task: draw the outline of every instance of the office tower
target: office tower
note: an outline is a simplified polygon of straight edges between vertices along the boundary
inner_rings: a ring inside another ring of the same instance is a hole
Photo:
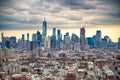
[[[53,36],[57,37],[56,36],[56,28],[53,28]]]
[[[96,40],[96,48],[101,48],[102,47],[101,42],[101,32],[102,31],[98,30],[96,32],[95,42]]]
[[[18,47],[16,45],[16,37],[10,37],[10,47],[14,48]]]
[[[95,47],[94,46],[94,41],[93,37],[88,37],[87,39],[87,43],[90,47],[91,48]]]
[[[40,43],[42,42],[42,36],[38,30],[37,32],[37,39],[38,47],[40,47]]]
[[[45,36],[44,39],[44,48],[50,48],[50,36]]]
[[[25,36],[26,35],[22,34],[22,40],[25,41]]]
[[[29,33],[27,33],[27,37],[26,44],[26,51],[29,51],[30,49],[30,44],[29,37]]]
[[[29,33],[27,33],[27,39],[29,42]]]
[[[36,41],[37,39],[37,35],[36,34],[32,34],[32,41]]]
[[[73,33],[71,37],[71,43],[73,44],[80,41],[79,37],[75,34]]]
[[[120,38],[118,38],[118,49],[120,49]]]
[[[83,27],[81,28],[80,29],[80,44],[81,50],[84,50],[86,45],[85,34],[85,28]]]
[[[43,34],[42,32],[43,38],[47,35],[47,22],[46,22],[44,17],[43,26]]]
[[[52,49],[55,49],[56,47],[56,37],[52,35],[50,38],[50,45]]]
[[[23,43],[22,39],[18,39],[18,46],[20,53],[23,49]]]
[[[60,49],[60,43],[62,40],[61,30],[57,30],[57,48]]]
[[[70,41],[70,37],[68,31],[64,36],[64,43],[66,46],[67,47],[64,49],[68,50],[66,49],[71,49]]]
[[[45,36],[44,39],[44,48],[47,48],[48,41],[47,40],[47,36]]]
[[[51,46],[50,48],[51,42],[50,36],[48,36],[48,37],[48,47],[50,50]]]
[[[5,46],[6,48],[10,48],[10,38],[6,37],[5,40]]]
[[[2,65],[3,61],[2,52],[2,48],[0,48],[0,67],[2,67],[3,63]]]
[[[50,47],[53,49],[57,48],[56,47],[56,28],[53,28],[53,32],[51,37],[50,38]]]
[[[37,48],[38,45],[37,40],[37,34],[32,34],[32,37],[31,48],[32,51]]]
[[[64,41],[65,39],[65,43],[70,43],[70,39],[69,32],[67,32],[64,37],[65,38]]]
[[[2,43],[1,47],[4,47],[4,33],[1,33],[1,39]]]
[[[101,41],[101,45],[103,49],[106,49],[107,47],[107,39],[102,39]]]
[[[23,50],[25,49],[25,36],[26,35],[22,34],[22,38]]]
[[[75,49],[79,49],[75,47],[79,47],[80,50],[80,46],[79,43],[80,43],[80,38],[75,34],[73,33],[71,37],[71,44],[72,44],[73,48],[71,48],[75,50]],[[77,44],[76,43],[77,43]],[[79,45],[79,46],[78,45]]]

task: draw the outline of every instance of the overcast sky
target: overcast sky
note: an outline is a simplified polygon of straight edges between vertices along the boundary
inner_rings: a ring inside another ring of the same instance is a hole
[[[42,23],[44,19],[44,15],[48,24],[48,28],[58,27],[61,28],[67,28],[80,27],[83,25],[87,25],[88,27],[91,25],[95,26],[100,25],[120,25],[120,0],[0,0],[0,29],[22,29],[37,29],[42,28]]]

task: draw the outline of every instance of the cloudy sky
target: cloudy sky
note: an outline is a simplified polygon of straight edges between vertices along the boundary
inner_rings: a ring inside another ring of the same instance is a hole
[[[79,27],[83,25],[91,26],[106,25],[120,25],[120,0],[0,0],[0,29],[3,30],[8,29],[6,30],[13,29],[35,29],[42,28],[42,23],[45,15],[46,20],[48,23],[48,28],[58,27],[62,28],[66,28]]]

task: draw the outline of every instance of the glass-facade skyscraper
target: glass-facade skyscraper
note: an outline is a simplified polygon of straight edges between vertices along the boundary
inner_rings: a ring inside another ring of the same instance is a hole
[[[86,45],[85,34],[85,28],[83,27],[81,28],[80,29],[80,44],[81,50],[84,50]]]
[[[98,30],[96,32],[96,38],[95,39],[96,43],[94,44],[96,44],[96,48],[101,48],[102,47],[101,42],[101,32],[102,31]]]
[[[42,35],[43,33],[43,39],[47,34],[47,22],[46,22],[44,17],[43,26],[43,31]]]

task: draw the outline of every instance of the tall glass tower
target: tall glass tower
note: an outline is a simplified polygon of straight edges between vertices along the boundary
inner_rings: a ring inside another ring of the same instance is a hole
[[[96,32],[96,40],[95,38],[96,42],[96,48],[101,48],[102,47],[101,42],[101,32],[102,31],[98,30]]]
[[[81,50],[84,50],[86,45],[85,34],[85,28],[83,27],[81,28],[80,29],[80,44]]]
[[[43,26],[43,34],[42,32],[43,38],[47,35],[47,22],[46,22],[44,17]]]

